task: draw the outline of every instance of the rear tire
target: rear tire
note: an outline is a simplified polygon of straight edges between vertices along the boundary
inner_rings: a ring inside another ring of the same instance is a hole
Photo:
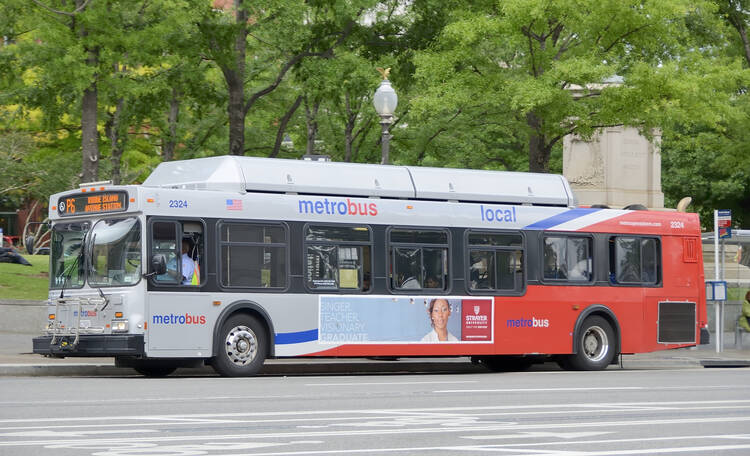
[[[258,373],[262,367],[268,352],[268,341],[265,328],[256,318],[245,314],[237,314],[228,318],[222,326],[217,338],[217,354],[214,358],[212,363],[214,370],[222,376],[235,377],[241,377],[252,376]]]
[[[558,359],[558,364],[566,370],[577,370],[584,371],[603,370],[611,363],[616,354],[616,344],[614,332],[609,322],[600,316],[592,316],[585,319],[575,340],[576,353],[570,355],[562,356]]]

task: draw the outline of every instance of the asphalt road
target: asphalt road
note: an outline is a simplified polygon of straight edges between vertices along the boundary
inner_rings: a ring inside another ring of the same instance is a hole
[[[750,369],[689,369],[665,370],[613,370],[583,373],[547,370],[517,373],[291,376],[273,376],[242,379],[211,377],[174,377],[156,380],[138,377],[0,377],[0,455],[58,455],[137,456],[350,454],[397,455],[432,454],[572,455],[643,455],[647,454],[750,455]]]

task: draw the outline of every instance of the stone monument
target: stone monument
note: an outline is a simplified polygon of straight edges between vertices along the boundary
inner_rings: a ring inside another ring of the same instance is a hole
[[[567,178],[581,205],[603,204],[613,208],[621,208],[634,204],[639,204],[651,209],[660,209],[664,207],[664,196],[661,190],[661,158],[660,151],[661,131],[655,131],[651,142],[634,128],[618,126],[604,128],[589,141],[585,141],[574,135],[565,136],[563,143],[563,175]]]

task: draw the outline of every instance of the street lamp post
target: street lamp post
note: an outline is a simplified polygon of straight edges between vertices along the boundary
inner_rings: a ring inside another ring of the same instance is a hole
[[[388,129],[393,122],[393,115],[397,106],[398,98],[388,79],[390,68],[385,69],[377,68],[383,77],[383,80],[374,94],[373,101],[374,107],[376,111],[381,118],[382,136],[382,153],[381,164],[389,164],[389,143],[391,136]]]

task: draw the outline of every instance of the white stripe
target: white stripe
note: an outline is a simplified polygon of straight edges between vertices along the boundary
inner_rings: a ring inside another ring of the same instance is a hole
[[[392,385],[416,385],[414,386],[433,384],[456,384],[477,383],[480,381],[423,381],[419,382],[364,382],[332,383],[309,383],[304,386],[376,386],[385,385],[383,386]]]
[[[627,211],[600,210],[595,212],[594,212],[560,224],[548,229],[551,229],[563,231],[577,231],[595,224],[613,219],[627,213]]]
[[[193,435],[163,436],[117,439],[94,439],[87,437],[83,439],[55,440],[23,440],[7,442],[0,442],[0,447],[21,446],[58,445],[74,444],[84,442],[88,445],[97,445],[104,444],[109,445],[122,443],[192,441],[247,440],[257,439],[310,438],[352,436],[395,435],[428,434],[434,433],[485,432],[504,430],[516,431],[530,429],[536,430],[565,429],[572,428],[578,430],[588,428],[646,426],[673,424],[737,423],[750,421],[750,417],[732,417],[699,417],[680,419],[665,419],[622,421],[601,421],[589,423],[549,423],[522,425],[515,423],[505,423],[497,425],[487,425],[451,427],[443,426],[439,428],[433,426],[425,428],[385,429],[381,428],[350,430],[341,429],[313,432],[246,433],[239,434],[213,435]]]
[[[647,387],[586,387],[579,388],[523,388],[501,389],[480,389],[458,390],[441,390],[433,391],[433,393],[477,393],[500,392],[559,392],[582,391],[614,391],[637,390],[651,390],[655,388]]]

